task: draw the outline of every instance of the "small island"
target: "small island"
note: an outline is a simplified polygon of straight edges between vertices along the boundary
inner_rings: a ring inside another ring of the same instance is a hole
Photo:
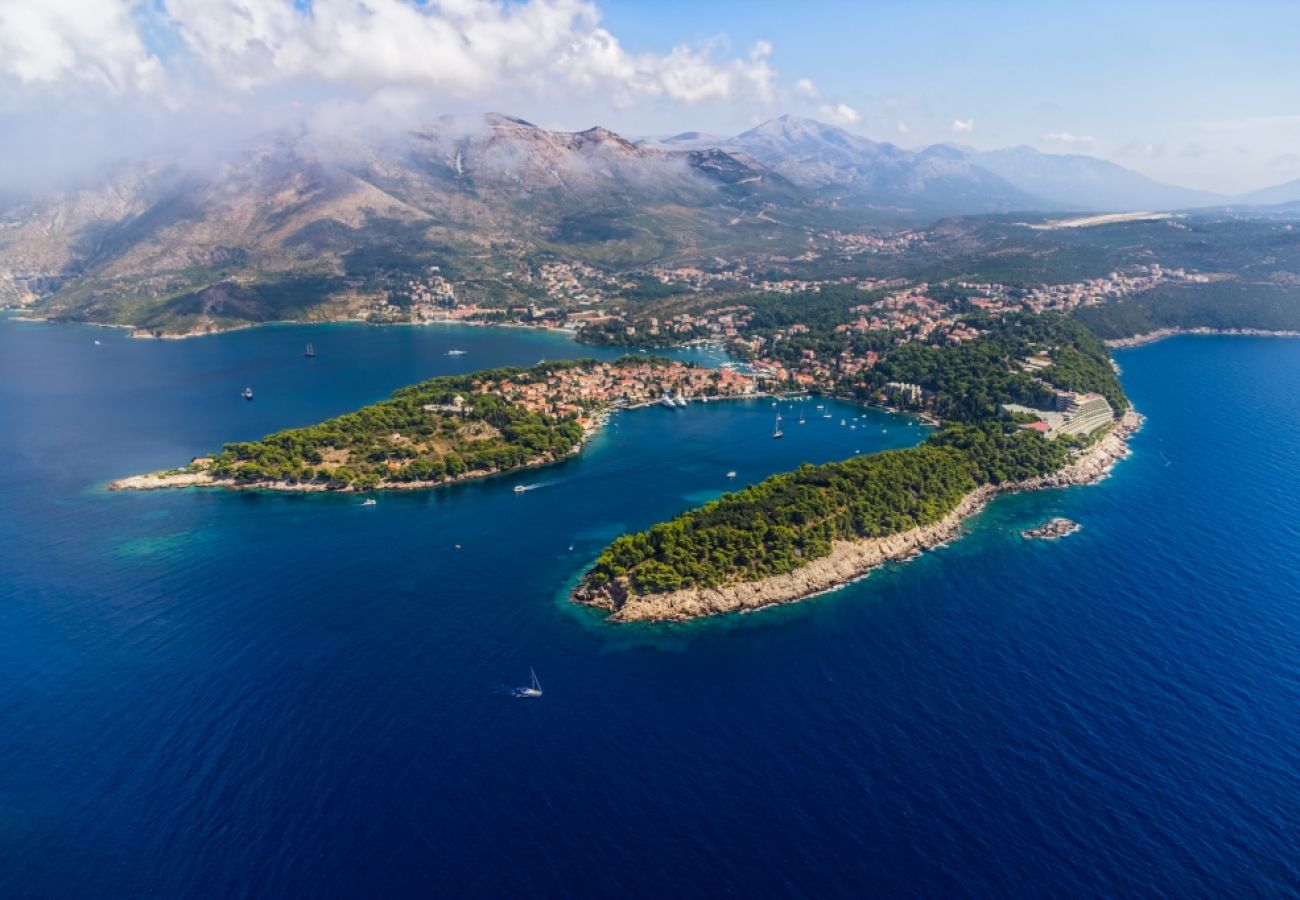
[[[359,491],[422,489],[552,463],[576,453],[612,410],[656,403],[679,406],[696,399],[754,396],[758,391],[754,379],[730,369],[709,369],[656,357],[624,357],[611,363],[586,359],[545,363],[529,368],[498,368],[460,376],[443,376],[398,390],[391,398],[313,426],[282,431],[256,441],[227,444],[218,454],[193,458],[185,467],[120,479],[109,484],[109,490],[146,490],[195,486],[292,491]]]
[[[1021,532],[1023,538],[1033,540],[1055,540],[1077,532],[1082,526],[1078,523],[1067,518],[1056,517],[1041,525]]]

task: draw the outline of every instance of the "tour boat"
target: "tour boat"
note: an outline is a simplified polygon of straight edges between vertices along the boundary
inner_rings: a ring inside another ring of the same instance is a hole
[[[362,505],[368,507],[377,505],[377,500],[373,498],[368,498],[363,501]]]
[[[775,439],[779,439],[783,436],[783,432],[780,427],[781,417],[779,411],[776,416],[774,431],[772,437]]]
[[[729,479],[734,479],[737,475],[736,471],[733,470],[726,473],[726,477]]]
[[[676,408],[676,405],[670,395],[664,394],[660,400],[660,404],[668,408]]]
[[[452,349],[447,352],[446,356],[456,356],[465,355],[467,351],[460,349]]]
[[[253,392],[251,387],[247,387],[242,391],[242,396],[247,400],[253,400]]]
[[[304,355],[309,358],[313,358],[317,355],[312,343],[307,343]]]
[[[532,698],[541,697],[543,692],[539,681],[534,670],[530,666],[530,686],[515,688],[514,695],[519,698]]]
[[[675,400],[677,407],[686,407],[688,402],[685,397],[680,394],[678,394]]]

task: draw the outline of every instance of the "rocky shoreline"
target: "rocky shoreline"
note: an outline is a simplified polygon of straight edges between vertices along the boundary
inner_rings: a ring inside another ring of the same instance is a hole
[[[167,470],[125,477],[111,481],[107,486],[108,491],[143,491],[197,487],[233,490],[265,490],[292,493],[360,493],[369,494],[391,491],[426,490],[458,483],[520,472],[556,464],[577,455],[589,440],[596,434],[607,419],[607,413],[602,413],[586,428],[580,441],[572,450],[559,456],[538,458],[513,468],[465,472],[460,475],[435,481],[386,482],[372,488],[361,488],[350,485],[339,487],[320,481],[301,482],[275,481],[240,482],[232,478],[219,478],[205,471]]]
[[[1300,337],[1300,331],[1272,330],[1247,328],[1235,329],[1188,328],[1167,328],[1125,338],[1105,340],[1106,347],[1113,349],[1127,349],[1146,345],[1171,337],[1183,335],[1279,337]]]
[[[610,622],[652,622],[683,621],[700,617],[756,610],[768,606],[802,600],[858,580],[886,562],[907,559],[959,536],[963,522],[980,511],[991,498],[999,494],[1094,483],[1106,477],[1114,463],[1130,454],[1127,438],[1141,427],[1142,417],[1130,409],[1110,431],[1068,465],[1054,474],[998,486],[983,486],[967,494],[950,513],[937,522],[881,538],[835,542],[831,553],[790,573],[716,588],[691,588],[660,594],[641,595],[630,593],[625,577],[598,588],[579,584],[570,597],[574,602],[610,611]]]

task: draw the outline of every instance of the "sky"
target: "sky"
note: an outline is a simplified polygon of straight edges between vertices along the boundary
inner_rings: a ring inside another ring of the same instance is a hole
[[[580,129],[599,124],[636,137],[694,130],[730,135],[785,112],[822,119],[868,137],[912,148],[948,140],[983,150],[1027,144],[1045,152],[1093,154],[1174,184],[1233,193],[1300,178],[1300,3],[1268,0],[1079,2],[888,0],[801,3],[725,0],[21,0],[0,0],[0,186],[35,186],[115,157],[164,150],[200,154],[220,141],[288,125],[353,134],[408,126],[436,114],[500,111],[550,127]]]

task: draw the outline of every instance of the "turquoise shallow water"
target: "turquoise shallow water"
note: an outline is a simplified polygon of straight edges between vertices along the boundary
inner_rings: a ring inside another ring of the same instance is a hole
[[[1300,889],[1300,666],[1300,342],[1217,338],[1180,339],[1120,354],[1126,386],[1150,421],[1113,477],[1100,486],[998,499],[955,544],[808,603],[680,627],[615,627],[563,602],[564,588],[609,539],[717,495],[729,486],[797,465],[917,441],[920,428],[874,412],[857,431],[815,418],[772,442],[770,404],[754,401],[622,413],[576,460],[548,469],[425,493],[385,495],[370,509],[353,497],[179,492],[113,495],[98,488],[107,478],[174,463],[216,445],[347,410],[422,376],[582,353],[561,336],[487,329],[267,328],[184,342],[133,342],[110,330],[0,323],[0,892],[7,896],[486,894],[589,893],[1159,895],[1288,894]],[[1084,530],[1060,542],[1023,542],[1017,531],[1058,513],[1081,521]],[[508,698],[532,665],[547,689],[539,702]],[[300,357],[310,339],[321,357]]]

